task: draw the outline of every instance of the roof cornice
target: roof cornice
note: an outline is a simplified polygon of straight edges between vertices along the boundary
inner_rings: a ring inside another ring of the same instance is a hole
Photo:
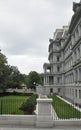
[[[74,14],[72,17],[71,22],[69,28],[69,33],[71,34],[74,28],[81,17],[81,3],[77,3],[79,4],[74,4],[74,5],[73,9],[75,13]],[[76,9],[77,8],[79,9]]]

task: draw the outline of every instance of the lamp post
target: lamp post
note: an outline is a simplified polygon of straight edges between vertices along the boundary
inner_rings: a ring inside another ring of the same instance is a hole
[[[33,82],[34,87],[34,91],[36,91],[36,84],[37,86],[36,82]]]

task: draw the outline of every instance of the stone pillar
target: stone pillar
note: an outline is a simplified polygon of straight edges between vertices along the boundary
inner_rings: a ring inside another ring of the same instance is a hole
[[[47,84],[47,75],[46,77],[46,86]]]
[[[74,75],[74,82],[76,82],[76,74],[74,69],[73,73]]]
[[[46,75],[44,75],[44,86],[46,83]]]
[[[74,51],[72,55],[73,59],[73,65],[75,61],[75,56]]]
[[[48,76],[46,76],[47,78],[47,85],[49,81],[48,80]]]
[[[81,43],[80,45],[80,59],[81,57]]]
[[[79,68],[79,80],[81,84],[81,68]]]
[[[80,81],[80,69],[78,67],[77,71],[78,75],[77,77],[79,83]]]
[[[38,114],[37,112],[36,125],[38,127],[47,127],[48,128],[53,127],[53,116],[51,102],[52,104],[52,99],[47,99],[49,98],[41,97],[43,98],[38,98],[37,101],[38,111],[37,109]]]
[[[74,44],[75,41],[74,40],[74,35],[72,35],[71,40],[73,46]]]
[[[57,83],[57,79],[55,75],[54,81],[55,85]]]
[[[81,35],[81,26],[80,25],[78,26],[79,38]]]
[[[53,75],[53,85],[55,82],[55,77]]]
[[[75,41],[79,40],[78,39],[78,35],[79,37],[78,32],[78,30],[76,30],[75,33]]]
[[[46,64],[43,69],[44,69],[44,73],[46,73],[47,69]]]
[[[78,49],[76,47],[76,54],[75,52],[76,56],[76,61],[78,58]]]
[[[65,83],[64,74],[62,74],[62,84],[64,84]]]

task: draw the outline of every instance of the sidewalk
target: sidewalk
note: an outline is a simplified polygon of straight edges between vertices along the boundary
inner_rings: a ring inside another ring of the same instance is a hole
[[[76,127],[78,126],[74,127],[75,126],[71,127],[66,127],[68,126],[65,127],[61,126],[53,128],[23,128],[13,126],[11,127],[6,126],[8,127],[0,127],[0,130],[81,130],[81,127]]]

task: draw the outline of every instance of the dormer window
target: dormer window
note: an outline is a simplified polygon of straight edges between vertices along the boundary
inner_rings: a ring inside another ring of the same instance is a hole
[[[58,55],[57,57],[57,61],[59,61],[60,57]]]

